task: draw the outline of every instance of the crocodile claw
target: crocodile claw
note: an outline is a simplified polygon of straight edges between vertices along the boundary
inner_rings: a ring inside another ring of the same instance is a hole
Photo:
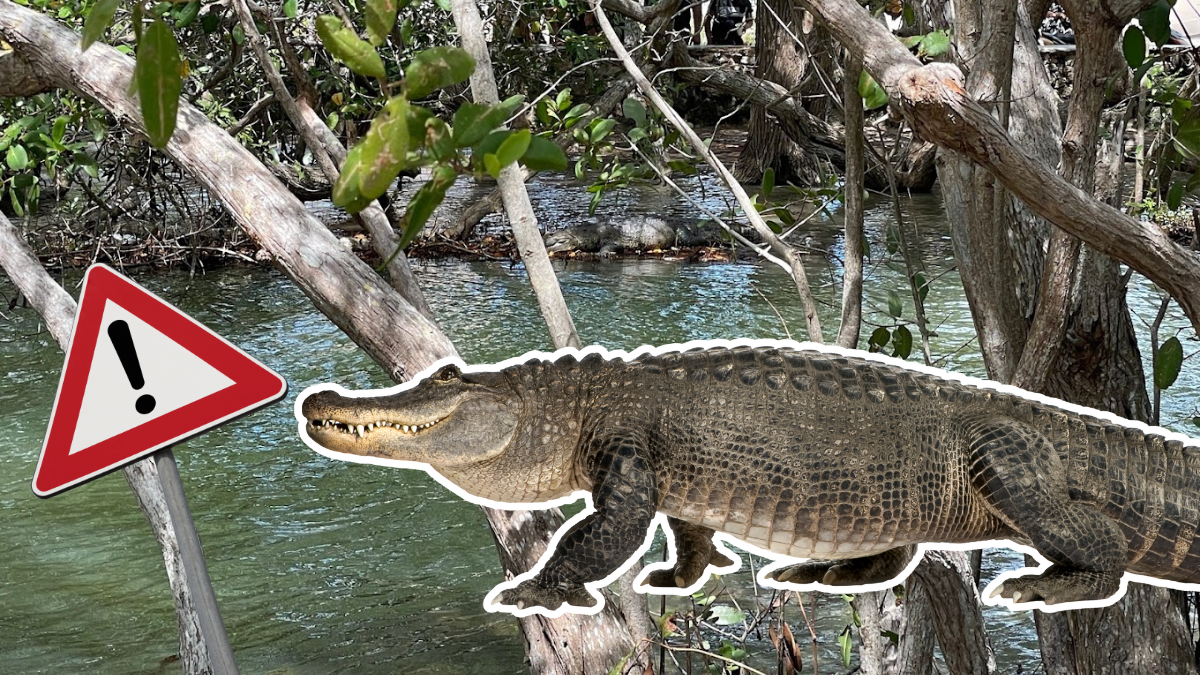
[[[1000,597],[1010,599],[1015,604],[1023,604],[1038,601],[1051,605],[1073,602],[1099,600],[1110,597],[1119,590],[1120,577],[1089,570],[1076,570],[1063,567],[1053,566],[1041,574],[1029,574],[1008,579],[999,585],[989,594],[989,598]]]
[[[574,607],[594,607],[597,603],[596,598],[590,594],[583,585],[570,585],[564,582],[552,585],[546,584],[535,578],[523,582],[514,588],[508,589],[499,594],[495,602],[499,605],[515,606],[519,610],[534,607],[539,607],[548,611],[555,611],[565,604]]]
[[[686,588],[692,586],[702,576],[709,566],[724,568],[737,564],[735,560],[717,550],[710,545],[709,550],[702,552],[693,552],[687,555],[681,554],[675,565],[671,568],[655,570],[648,575],[644,581],[645,585],[654,588]]]
[[[825,561],[801,563],[780,568],[770,572],[768,578],[784,583],[801,584],[807,584],[817,582],[823,582],[834,563]]]

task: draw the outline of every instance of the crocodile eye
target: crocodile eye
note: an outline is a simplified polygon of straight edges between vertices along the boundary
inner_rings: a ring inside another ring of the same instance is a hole
[[[443,367],[433,374],[430,379],[436,382],[450,382],[460,378],[461,373],[457,366],[452,364]]]

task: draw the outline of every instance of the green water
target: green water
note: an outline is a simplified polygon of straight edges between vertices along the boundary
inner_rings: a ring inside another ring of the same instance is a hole
[[[420,473],[332,461],[312,452],[298,440],[292,410],[294,396],[312,383],[334,381],[351,388],[387,386],[391,383],[281,275],[264,269],[234,268],[193,278],[177,273],[138,276],[141,282],[284,375],[292,387],[285,401],[193,440],[174,450],[228,630],[242,673],[525,672],[522,647],[513,620],[482,610],[482,597],[502,576],[482,514]],[[178,665],[162,662],[177,652],[173,608],[157,544],[119,472],[47,501],[34,498],[30,486],[63,359],[31,310],[16,308],[0,324],[0,407],[6,412],[0,443],[0,673],[86,673],[90,675],[178,672]],[[802,336],[803,322],[793,287],[778,268],[756,264],[687,264],[655,261],[558,264],[560,280],[583,341],[618,348],[705,338]],[[443,261],[416,264],[416,271],[443,327],[469,362],[488,362],[551,346],[520,265]],[[931,349],[950,370],[983,375],[936,199],[913,201],[934,283],[927,305],[938,334]],[[1030,614],[988,610],[1001,666],[1033,668],[1037,658]],[[825,672],[838,672],[835,638],[849,617],[838,596],[825,596],[818,610]],[[902,289],[898,270],[879,263],[869,267],[867,320],[886,323],[887,288]],[[1164,421],[1184,418],[1200,393],[1200,370],[1190,360],[1165,403]],[[809,268],[828,329],[836,326],[837,270],[815,257]],[[809,245],[840,255],[836,221],[819,223]],[[1130,303],[1137,314],[1151,321],[1158,297],[1145,285],[1135,287]],[[773,671],[773,649],[759,638],[750,644],[750,663]],[[748,573],[726,579],[743,604],[754,602]],[[1020,564],[1013,555],[989,555],[984,577]],[[873,205],[869,218],[872,241],[879,242],[887,205]],[[1172,331],[1185,324],[1177,310],[1168,319]],[[12,298],[12,286],[3,280],[0,292]]]

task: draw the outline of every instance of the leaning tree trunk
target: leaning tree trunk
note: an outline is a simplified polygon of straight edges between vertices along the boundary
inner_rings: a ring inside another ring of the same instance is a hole
[[[783,0],[758,0],[755,18],[755,75],[793,92],[801,84],[807,71],[819,66],[810,62],[817,49],[826,50],[830,41],[826,39],[823,46],[818,36],[826,35],[823,30],[813,32],[806,38],[809,49],[802,48],[792,36],[802,37],[803,11],[794,3]],[[747,141],[736,164],[735,173],[740,182],[759,182],[767,169],[774,170],[778,183],[791,182],[801,185],[817,184],[824,171],[819,157],[809,153],[786,135],[764,107],[755,104],[751,110]],[[821,87],[813,77],[806,87],[814,92]],[[787,22],[787,30],[780,24],[780,20]],[[802,93],[797,92],[797,101]]]

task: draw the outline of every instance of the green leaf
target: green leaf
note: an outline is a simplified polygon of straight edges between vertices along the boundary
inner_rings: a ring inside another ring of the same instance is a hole
[[[633,120],[637,126],[645,126],[647,119],[647,112],[643,104],[637,99],[633,97],[629,97],[624,100],[622,107],[623,112],[626,117]]]
[[[773,168],[767,168],[763,174],[761,189],[761,193],[764,197],[769,198],[773,190],[775,182],[775,174]]]
[[[887,328],[883,327],[877,327],[868,340],[869,352],[880,352],[882,348],[891,339],[891,335]]]
[[[465,103],[456,111],[453,121],[453,136],[457,147],[465,147],[474,146],[507,120],[515,109],[523,101],[523,96],[516,96],[493,106],[475,103]]]
[[[215,9],[210,8],[210,12],[202,17],[201,21],[202,29],[205,34],[211,34],[216,31],[219,26],[220,18]]]
[[[919,51],[919,56],[936,57],[945,54],[949,49],[950,41],[949,34],[943,30],[937,30],[926,35],[922,41]]]
[[[60,116],[55,119],[52,129],[51,137],[54,142],[61,144],[65,135],[65,131],[70,118],[66,116]]]
[[[232,35],[234,42],[240,45],[244,43],[245,39],[245,35],[244,28],[239,24],[235,25],[232,31]]]
[[[174,24],[176,28],[182,29],[187,27],[195,20],[199,13],[201,6],[200,0],[194,0],[182,5],[177,5]]]
[[[295,19],[298,13],[297,0],[285,0],[283,4],[283,11],[285,16],[290,19]]]
[[[852,645],[853,643],[851,626],[847,625],[837,639],[838,643],[841,648],[841,656],[844,667],[849,667],[852,655]]]
[[[417,236],[435,209],[443,200],[447,191],[453,184],[457,178],[457,172],[448,165],[442,164],[435,167],[432,171],[430,180],[420,188],[410,201],[406,212],[403,218],[403,233],[398,247],[402,249]]]
[[[456,155],[456,150],[449,126],[439,118],[431,115],[425,122],[425,144],[431,156],[438,162],[450,162]]]
[[[337,16],[323,15],[316,19],[317,31],[322,43],[331,54],[355,72],[363,76],[381,79],[386,78],[386,71],[381,57],[372,45],[358,37],[354,31],[345,27]]]
[[[889,290],[887,301],[889,314],[893,317],[898,318],[902,315],[903,304],[899,294],[894,290]]]
[[[1193,424],[1198,427],[1200,427],[1200,416],[1197,416],[1192,419]]]
[[[1180,180],[1171,185],[1167,195],[1167,205],[1169,209],[1173,211],[1179,209],[1182,203],[1184,192],[1184,181]]]
[[[435,0],[435,3],[444,11],[448,12],[452,11],[452,5],[451,0]]]
[[[576,122],[591,109],[590,104],[585,103],[581,103],[571,107],[563,117],[564,122],[568,127],[572,125]]]
[[[902,359],[906,359],[911,353],[913,342],[913,336],[906,326],[901,325],[895,329],[893,336],[894,338],[894,347],[893,356]]]
[[[1136,70],[1141,66],[1145,59],[1146,53],[1146,42],[1144,33],[1138,26],[1130,25],[1126,30],[1123,36],[1122,43],[1122,52],[1127,63],[1131,69]]]
[[[1183,359],[1183,348],[1177,337],[1171,337],[1160,346],[1154,360],[1154,382],[1156,387],[1161,390],[1166,390],[1174,384],[1180,372]]]
[[[616,125],[616,121],[608,118],[597,121],[593,126],[590,132],[589,139],[592,144],[597,144],[610,134]]]
[[[904,46],[909,49],[919,45],[924,39],[926,35],[913,35],[902,39],[901,41]]]
[[[377,47],[383,45],[394,26],[398,11],[397,0],[366,0],[366,27],[370,43]]]
[[[467,52],[457,47],[439,46],[419,52],[405,70],[406,78],[407,98],[411,100],[424,98],[435,91],[467,80],[475,69],[475,61]]]
[[[914,283],[917,287],[920,300],[924,303],[929,291],[929,283],[922,272],[916,272],[913,276]]]
[[[331,195],[333,203],[352,213],[356,213],[366,207],[372,200],[363,196],[360,191],[362,173],[366,171],[366,166],[362,161],[363,144],[361,141],[349,150],[338,179],[334,184]]]
[[[473,155],[478,156],[483,156],[487,154],[495,154],[501,145],[513,132],[509,130],[500,130],[491,133],[472,149]]]
[[[1182,153],[1191,157],[1200,157],[1200,116],[1194,116],[1189,118],[1179,125],[1175,133],[1174,142],[1177,149]]]
[[[716,625],[723,626],[737,625],[743,623],[746,618],[745,612],[729,605],[715,605],[710,608],[710,614],[715,620]]]
[[[521,159],[522,164],[532,170],[539,171],[547,170],[556,171],[565,171],[568,165],[568,160],[562,149],[551,141],[540,136],[532,136],[527,150]]]
[[[364,168],[360,175],[360,193],[364,198],[373,199],[383,194],[405,166],[405,159],[409,145],[409,136],[407,122],[407,100],[398,96],[390,99],[381,112],[372,123],[371,128],[361,142],[363,149],[361,158]]]
[[[869,110],[878,108],[887,104],[888,100],[888,95],[876,82],[866,70],[863,70],[860,75],[858,86],[858,92],[863,99],[864,109]]]
[[[14,171],[23,171],[29,164],[27,152],[23,146],[19,144],[13,144],[8,149],[6,156],[6,162],[10,169]]]
[[[410,144],[415,148],[419,147],[426,142],[426,121],[432,118],[432,114],[426,109],[420,106],[409,104],[407,117],[410,141]]]
[[[885,239],[887,252],[890,254],[896,254],[899,250],[899,237],[898,230],[893,226],[889,226],[885,232]]]
[[[92,8],[85,21],[81,39],[81,50],[86,51],[91,45],[102,37],[112,20],[121,0],[99,0]]]
[[[531,132],[527,129],[512,132],[504,141],[497,150],[495,155],[502,168],[512,164],[519,160],[527,151],[531,143]]]
[[[1155,4],[1142,11],[1138,16],[1138,20],[1146,36],[1159,46],[1163,46],[1170,39],[1170,20],[1171,4],[1166,0],[1157,0]]]
[[[156,18],[145,30],[138,45],[136,74],[138,94],[146,132],[153,147],[160,149],[166,146],[175,128],[180,95],[182,90],[181,65],[177,42],[170,28],[160,19]]]
[[[498,179],[502,167],[498,159],[494,153],[488,153],[484,155],[484,161],[485,169],[492,178]]]

